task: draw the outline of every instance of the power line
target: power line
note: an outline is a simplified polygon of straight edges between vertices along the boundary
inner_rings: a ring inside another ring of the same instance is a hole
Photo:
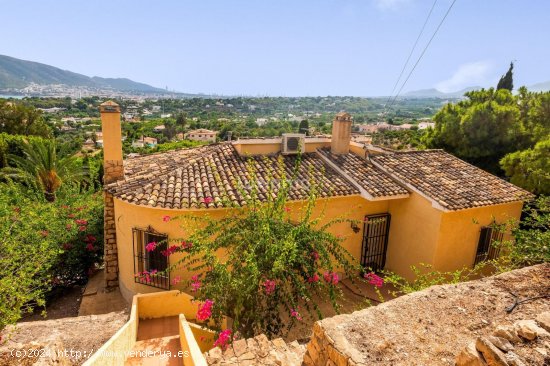
[[[428,14],[412,48],[408,56],[398,77],[385,104],[386,107],[388,103],[391,99],[396,88],[400,81],[414,51],[422,35],[430,17],[433,11],[438,0],[435,0]]]
[[[447,11],[428,42],[405,80],[401,86],[398,92],[393,99],[389,107],[390,108],[391,108],[400,94],[412,74],[430,45],[442,25],[456,2],[456,0],[453,0]]]

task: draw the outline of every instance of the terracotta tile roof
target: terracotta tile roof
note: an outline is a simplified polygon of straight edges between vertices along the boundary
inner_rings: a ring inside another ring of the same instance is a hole
[[[326,157],[347,175],[353,179],[357,183],[374,198],[395,196],[400,195],[408,195],[408,190],[404,188],[386,173],[381,170],[366,160],[354,154],[335,155],[330,152],[330,148],[324,148],[318,150],[320,154]]]
[[[106,189],[116,197],[135,204],[174,209],[187,208],[212,208],[228,206],[232,203],[239,205],[245,204],[245,195],[250,192],[249,181],[250,176],[247,170],[247,161],[251,160],[258,173],[260,188],[260,200],[267,194],[267,182],[262,178],[266,176],[268,171],[273,170],[275,179],[281,179],[277,171],[277,160],[279,156],[247,157],[240,157],[231,143],[223,143],[195,148],[178,150],[124,160],[125,179],[108,185]],[[315,153],[302,154],[302,159],[296,179],[292,183],[290,194],[291,200],[302,200],[308,197],[308,185],[313,178],[319,187],[321,197],[344,196],[359,194],[358,189],[332,169],[324,164],[323,160]],[[287,177],[291,175],[297,156],[282,156]],[[213,202],[205,202],[205,197],[212,198]],[[222,197],[227,197],[229,201],[224,201]]]
[[[394,177],[408,186],[410,185],[448,210],[457,210],[524,200],[533,197],[530,193],[518,187],[459,159],[441,150],[425,150],[422,151],[397,152],[372,156],[372,161]]]

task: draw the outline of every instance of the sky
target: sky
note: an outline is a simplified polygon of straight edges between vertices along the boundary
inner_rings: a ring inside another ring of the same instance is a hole
[[[91,76],[121,77],[180,92],[229,95],[270,96],[372,96],[389,95],[426,18],[435,0],[159,0],[155,1],[129,0],[92,1],[76,0],[0,0],[0,54],[43,63]],[[550,80],[550,26],[550,0],[457,0],[446,19],[402,91],[435,88],[447,92],[470,86],[494,86],[513,60],[515,86],[529,85]],[[438,0],[404,76],[406,76],[453,0]]]

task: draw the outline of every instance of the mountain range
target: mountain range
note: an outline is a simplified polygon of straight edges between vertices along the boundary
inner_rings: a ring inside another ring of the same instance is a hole
[[[40,85],[52,85],[61,84],[73,87],[84,87],[125,92],[152,93],[167,93],[166,90],[158,88],[142,83],[136,82],[126,78],[105,78],[96,76],[92,77],[36,62],[23,60],[4,55],[0,55],[0,90],[13,90],[22,89],[28,86],[32,83]]]
[[[481,86],[472,86],[453,92],[443,92],[438,90],[434,88],[417,90],[408,92],[402,95],[405,98],[439,98],[443,99],[454,98],[459,98],[463,97],[465,93],[469,91],[481,89]],[[532,92],[550,91],[550,81],[530,85],[532,86],[527,86],[528,91],[534,91]]]

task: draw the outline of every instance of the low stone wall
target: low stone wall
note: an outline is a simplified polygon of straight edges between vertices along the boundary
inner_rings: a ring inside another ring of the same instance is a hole
[[[550,277],[550,264],[544,264],[514,271],[488,278],[454,285],[436,286],[360,311],[325,319],[316,323],[303,360],[303,366],[400,365],[455,365],[461,352],[467,348],[483,355],[478,363],[463,363],[459,365],[522,365],[522,359],[526,365],[550,364],[550,339],[542,328],[541,320],[550,309],[549,293]],[[490,341],[502,327],[517,330],[519,340],[514,350],[508,349],[510,360],[517,354],[518,362],[497,363],[488,360],[489,348],[499,348]],[[521,327],[525,328],[524,335],[538,331],[538,336],[530,339],[518,333]],[[517,301],[521,304],[510,311],[510,306]],[[534,322],[538,318],[540,327]]]

